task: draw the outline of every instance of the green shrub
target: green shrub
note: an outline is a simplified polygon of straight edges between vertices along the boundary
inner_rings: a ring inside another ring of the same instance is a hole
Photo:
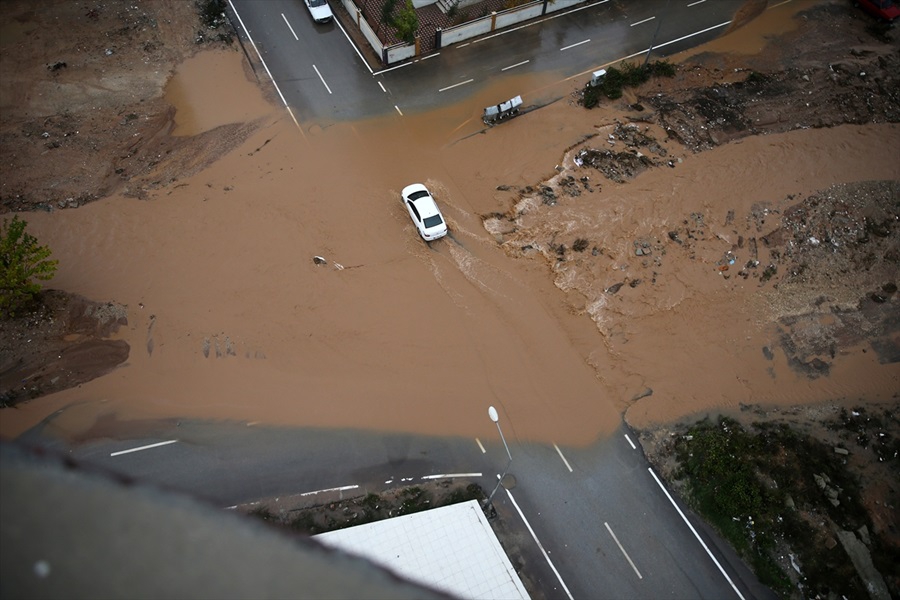
[[[582,103],[587,108],[591,108],[597,105],[601,94],[612,100],[622,98],[624,87],[636,87],[646,82],[652,77],[673,77],[676,72],[676,67],[667,61],[655,61],[644,65],[638,65],[634,63],[622,63],[619,68],[613,67],[608,68],[605,78],[599,86],[595,87],[588,84],[585,89]]]
[[[51,279],[57,270],[58,260],[50,260],[51,250],[45,246],[38,245],[37,239],[25,231],[27,223],[15,215],[12,220],[5,219],[0,234],[0,316],[15,316],[16,312],[26,307],[40,290],[42,286],[33,280],[45,281]]]
[[[419,26],[418,20],[418,16],[411,0],[406,0],[405,4],[392,23],[396,30],[398,37],[407,43],[413,43]]]

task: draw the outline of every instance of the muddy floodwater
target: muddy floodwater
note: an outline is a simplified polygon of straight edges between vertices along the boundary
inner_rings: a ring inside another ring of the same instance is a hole
[[[497,406],[509,438],[583,446],[616,430],[625,414],[635,424],[649,424],[757,402],[794,403],[847,396],[888,399],[898,388],[898,368],[854,347],[836,355],[830,376],[812,379],[796,370],[778,345],[772,289],[715,268],[717,260],[738,241],[731,220],[763,204],[776,209],[837,183],[900,178],[898,155],[900,129],[895,125],[852,125],[751,137],[695,154],[665,140],[671,166],[651,169],[622,184],[578,168],[575,158],[587,135],[606,140],[619,116],[610,107],[586,111],[572,101],[573,82],[504,80],[463,103],[432,112],[351,123],[295,125],[285,110],[266,99],[237,51],[200,53],[182,65],[167,87],[176,136],[199,135],[236,122],[259,125],[236,149],[197,172],[138,199],[114,195],[73,210],[28,214],[29,230],[64,258],[50,286],[127,306],[129,324],[116,334],[132,347],[127,363],[106,376],[3,413],[2,435],[14,436],[56,412],[56,428],[75,435],[112,414],[119,420],[167,417],[233,420],[292,426],[346,427],[440,435],[492,436],[487,406]],[[419,181],[431,189],[449,223],[450,236],[428,245],[419,239],[399,198],[401,187]],[[539,108],[485,132],[480,108],[520,92],[526,84]],[[670,232],[700,213],[711,241],[687,253],[657,251]],[[544,204],[524,190],[568,174],[589,180],[583,194]],[[571,248],[564,261],[547,261],[542,251],[552,239]],[[582,255],[570,251],[575,237],[590,244]],[[643,239],[654,252],[635,254]],[[594,248],[603,261],[588,262]]]

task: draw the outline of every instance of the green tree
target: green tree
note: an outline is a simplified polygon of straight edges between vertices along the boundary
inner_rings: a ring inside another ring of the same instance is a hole
[[[406,0],[406,4],[400,11],[395,19],[394,24],[398,36],[407,43],[413,43],[415,40],[415,35],[419,26],[417,14],[411,0]]]
[[[381,9],[381,15],[376,31],[376,35],[377,35],[382,24],[394,25],[393,12],[396,4],[396,0],[386,0]]]
[[[36,238],[25,231],[27,223],[15,215],[12,220],[4,219],[0,236],[0,316],[12,316],[30,302],[41,289],[41,285],[33,280],[45,281],[52,278],[57,269],[58,261],[49,259],[51,252],[48,247],[39,245]]]

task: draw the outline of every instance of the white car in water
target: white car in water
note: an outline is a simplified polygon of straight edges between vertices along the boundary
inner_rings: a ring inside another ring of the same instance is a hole
[[[312,17],[316,23],[330,23],[333,19],[333,14],[326,0],[304,0],[305,3]]]
[[[406,186],[401,192],[402,200],[420,236],[426,241],[432,241],[445,236],[448,232],[448,228],[441,213],[428,189],[422,184],[417,183]]]

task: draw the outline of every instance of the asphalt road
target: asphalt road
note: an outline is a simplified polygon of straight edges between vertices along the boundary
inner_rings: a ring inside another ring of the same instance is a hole
[[[52,419],[18,439],[67,455],[77,463],[192,496],[223,508],[263,498],[302,493],[328,499],[361,495],[436,479],[454,478],[476,481],[488,492],[509,463],[509,472],[493,501],[499,516],[523,543],[521,547],[529,577],[547,598],[745,598],[772,597],[728,547],[682,507],[673,502],[651,470],[633,436],[623,427],[618,433],[585,449],[523,443],[508,438],[511,464],[500,439],[440,438],[350,430],[284,429],[237,423],[211,423],[196,421],[161,421],[141,423],[141,437],[89,440],[73,445],[54,437]]]
[[[323,25],[314,24],[301,0],[232,0],[234,19],[247,45],[256,49],[283,100],[300,122],[310,120],[339,121],[432,108],[448,103],[465,101],[484,84],[515,75],[523,98],[545,84],[548,74],[560,81],[573,77],[586,84],[591,72],[620,59],[643,60],[652,45],[652,58],[662,58],[710,40],[724,32],[743,0],[611,0],[578,7],[486,36],[441,49],[433,54],[386,68],[369,60],[365,48],[358,47],[346,26],[339,22]]]

